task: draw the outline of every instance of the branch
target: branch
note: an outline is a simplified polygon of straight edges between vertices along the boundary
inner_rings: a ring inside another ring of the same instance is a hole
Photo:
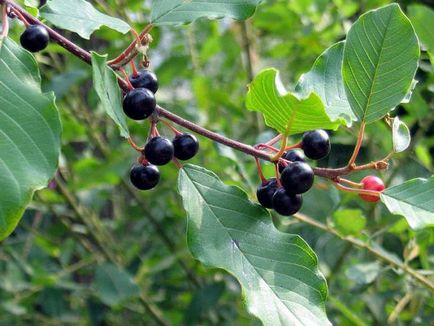
[[[157,112],[158,114],[175,123],[201,135],[212,140],[254,157],[273,162],[273,156],[263,151],[256,149],[252,146],[226,137],[202,127],[175,114],[160,106],[157,106]],[[91,56],[89,52],[79,47],[29,14],[21,7],[8,0],[0,0],[0,4],[6,4],[18,11],[32,24],[38,24],[44,26],[47,30],[52,40],[54,41],[71,53],[83,60],[86,64],[91,64]],[[333,180],[340,176],[344,176],[357,171],[376,169],[386,169],[388,165],[386,161],[380,161],[358,166],[348,166],[336,169],[324,168],[313,168],[315,175],[327,178]],[[119,85],[126,93],[128,90],[128,86],[125,80],[119,78]],[[116,69],[116,65],[112,68]]]
[[[305,215],[301,214],[297,214],[292,217],[304,223],[308,224],[331,234],[359,248],[365,249],[378,258],[386,262],[390,265],[401,270],[423,285],[434,293],[434,284],[427,278],[414,269],[403,263],[393,259],[386,255],[381,251],[369,245],[369,243],[363,241],[357,238],[351,236],[347,236],[343,237],[337,230],[327,225],[317,221]]]

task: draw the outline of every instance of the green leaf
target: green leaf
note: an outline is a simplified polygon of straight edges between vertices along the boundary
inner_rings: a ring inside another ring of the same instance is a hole
[[[410,131],[406,124],[403,122],[397,117],[393,118],[392,128],[393,150],[396,153],[402,152],[406,150],[409,146],[411,142],[411,136]]]
[[[98,294],[98,295],[102,302],[108,305],[116,305],[132,298],[138,297],[140,291],[138,286],[127,272],[118,268],[118,267],[112,264],[107,263],[97,267],[95,276],[94,285]]]
[[[37,64],[33,56],[7,37],[0,46],[0,190],[0,240],[4,239],[14,230],[36,190],[44,188],[55,173],[60,153],[60,141],[61,127],[58,112],[54,102],[54,97],[52,93],[45,94],[41,92],[41,80]]]
[[[428,179],[424,179],[420,178],[411,180],[399,185],[387,189],[381,194],[381,198],[384,203],[392,213],[402,215],[405,217],[411,228],[416,229],[420,229],[434,225],[434,176],[432,176]]]
[[[346,93],[353,111],[359,120],[371,123],[380,119],[404,100],[408,99],[408,94],[413,86],[413,79],[417,70],[420,52],[417,37],[410,22],[397,4],[392,4],[379,9],[371,11],[361,16],[351,28],[348,34],[344,49],[343,70],[343,77]]]
[[[206,17],[210,19],[216,19],[225,17],[229,17],[238,20],[245,20],[254,14],[256,7],[263,0],[216,0],[212,1],[202,0],[154,0],[152,3],[152,8],[151,19],[152,23],[157,25],[170,24],[181,24],[193,22],[195,20],[202,17]]]
[[[122,96],[115,73],[108,66],[106,62],[107,58],[107,55],[100,55],[94,52],[91,52],[92,58],[93,82],[96,91],[101,101],[103,107],[106,112],[118,126],[122,137],[129,138],[129,132],[126,120],[122,107]]]
[[[362,285],[371,283],[377,278],[381,271],[381,266],[379,262],[373,262],[369,263],[364,263],[351,266],[346,272],[346,276],[350,279]]]
[[[430,7],[419,4],[415,4],[408,7],[408,14],[411,21],[421,42],[430,53],[434,55],[434,10]]]
[[[333,220],[335,227],[341,234],[346,236],[349,235],[357,235],[365,228],[366,224],[366,219],[361,210],[355,209],[345,209],[341,210],[333,212]]]
[[[351,126],[352,122],[357,119],[353,112],[346,96],[342,76],[342,62],[343,58],[344,42],[339,42],[329,48],[317,58],[311,70],[307,73],[302,75],[296,87],[296,92],[303,97],[307,97],[312,91],[320,96],[325,106],[326,112],[332,121],[342,118],[346,121],[347,126]]]
[[[82,0],[67,1],[61,0],[48,0],[47,4],[40,9],[40,15],[61,29],[65,29],[76,33],[85,39],[89,39],[91,34],[102,26],[106,26],[112,29],[120,32],[124,34],[128,32],[131,27],[125,22],[120,19],[111,17],[100,12],[93,7],[89,2]]]
[[[225,185],[211,172],[197,166],[187,165],[180,171],[179,188],[188,217],[188,243],[193,256],[206,265],[224,269],[234,275],[241,284],[249,311],[262,320],[265,325],[331,325],[326,316],[324,305],[327,295],[327,286],[324,278],[318,268],[318,261],[314,252],[299,236],[280,232],[274,226],[267,210],[249,201],[245,192],[236,187]]]
[[[316,129],[331,129],[335,130],[342,124],[346,123],[344,119],[339,119],[336,121],[331,121],[325,110],[324,105],[321,99],[316,93],[311,93],[306,99],[299,99],[296,95],[286,91],[279,77],[279,73],[276,69],[271,68],[261,71],[249,86],[246,101],[246,105],[248,110],[261,112],[264,116],[266,125],[273,128],[282,134],[289,135]]]

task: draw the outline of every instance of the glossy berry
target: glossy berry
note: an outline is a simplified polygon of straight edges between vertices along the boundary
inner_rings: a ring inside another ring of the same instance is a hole
[[[31,52],[38,52],[46,48],[49,42],[49,35],[47,29],[40,25],[30,25],[22,34],[20,38],[20,42],[23,47],[27,50]]]
[[[148,190],[153,188],[159,183],[160,177],[160,173],[158,169],[155,165],[149,164],[147,165],[136,165],[131,169],[130,174],[130,179],[133,185],[137,188],[141,190]]]
[[[154,111],[156,107],[156,100],[154,94],[149,90],[141,88],[137,88],[132,90],[128,92],[123,101],[123,109],[126,115],[130,118],[134,120],[143,120],[150,116]]]
[[[275,192],[277,191],[277,183],[275,178],[271,178],[264,183],[259,186],[256,193],[258,201],[263,207],[269,208],[273,208],[272,200]]]
[[[174,149],[173,145],[171,141],[165,138],[157,136],[151,139],[146,145],[144,150],[144,154],[147,160],[151,163],[157,165],[164,165],[170,162],[174,155]]]
[[[383,191],[385,188],[383,181],[379,178],[375,176],[367,176],[361,180],[362,185],[364,190]],[[366,195],[360,194],[359,196],[364,200],[370,202],[375,202],[379,201],[380,198],[375,196]]]
[[[272,200],[273,207],[276,212],[282,215],[288,216],[297,213],[300,209],[302,205],[303,200],[301,195],[290,194],[283,188],[279,188],[275,193]]]
[[[323,130],[316,130],[314,131],[307,132],[303,135],[302,142],[302,147],[306,156],[311,159],[317,160],[321,159],[325,157],[329,154],[331,148],[330,141],[328,134]]]
[[[157,77],[154,73],[149,71],[145,69],[139,70],[136,76],[132,75],[129,76],[129,80],[134,87],[137,88],[145,88],[151,91],[155,94],[157,91],[159,87],[159,85]]]
[[[282,157],[282,158],[292,162],[297,162],[295,161],[301,162],[305,162],[305,156],[303,152],[299,150],[289,150],[289,151],[285,153]],[[285,167],[284,166],[279,164],[279,172],[282,173]]]
[[[284,189],[290,194],[299,194],[303,193],[307,191],[312,187],[314,179],[314,173],[311,167],[307,163],[301,162],[295,162],[288,165],[283,171],[281,175],[281,182]]]
[[[188,134],[182,134],[174,138],[172,142],[174,147],[174,156],[181,160],[188,160],[194,157],[199,149],[199,143],[197,139],[194,135]]]

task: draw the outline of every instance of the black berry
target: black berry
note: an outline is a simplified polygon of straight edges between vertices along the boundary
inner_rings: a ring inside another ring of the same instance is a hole
[[[256,192],[259,203],[263,206],[267,208],[273,208],[273,204],[272,202],[273,196],[277,189],[277,183],[275,178],[271,178],[257,188],[257,192]]]
[[[123,101],[123,109],[126,115],[130,118],[134,120],[143,120],[150,116],[154,111],[156,107],[156,100],[154,94],[150,90],[142,88],[138,88],[132,90],[128,92]]]
[[[173,145],[171,141],[165,138],[161,137],[154,137],[147,143],[144,150],[144,154],[147,160],[151,163],[157,165],[164,165],[170,162],[174,155],[174,149]]]
[[[129,76],[129,79],[132,85],[136,88],[145,88],[151,91],[155,94],[157,91],[159,87],[159,85],[157,77],[154,73],[149,71],[145,69],[139,70],[136,76],[132,75]]]
[[[307,191],[312,187],[314,179],[314,173],[311,167],[307,163],[301,162],[295,162],[288,165],[283,171],[281,175],[281,181],[282,185],[287,192],[291,194],[299,194],[303,193]]]
[[[174,153],[175,157],[181,160],[189,160],[195,156],[199,149],[199,143],[197,139],[194,135],[188,134],[184,134],[177,136],[173,139]]]
[[[301,195],[290,194],[283,188],[279,188],[275,193],[272,200],[274,210],[278,213],[282,215],[288,216],[297,213],[300,209],[302,205],[303,200]]]
[[[46,48],[49,42],[49,35],[47,29],[40,25],[30,25],[22,34],[20,38],[20,42],[23,47],[27,50],[31,52],[38,52]]]
[[[131,169],[130,174],[130,179],[133,185],[137,188],[141,190],[148,190],[153,188],[159,183],[160,177],[160,173],[158,168],[155,165],[149,164],[147,165],[136,165]]]
[[[305,156],[303,152],[299,150],[289,150],[289,151],[285,153],[282,157],[282,158],[292,162],[300,161],[298,162],[305,162]],[[284,166],[280,164],[279,165],[279,172],[282,173],[284,169]]]
[[[307,132],[303,135],[302,142],[302,147],[306,156],[311,159],[317,160],[321,159],[325,157],[329,154],[331,148],[330,141],[328,134],[323,130],[316,130],[314,131]]]

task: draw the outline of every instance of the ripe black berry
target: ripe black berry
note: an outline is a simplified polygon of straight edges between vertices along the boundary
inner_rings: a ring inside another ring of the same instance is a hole
[[[165,138],[161,137],[154,137],[147,143],[144,150],[144,154],[147,160],[151,163],[157,165],[164,165],[170,162],[174,155],[174,149],[173,145],[171,141]]]
[[[275,178],[271,178],[257,188],[257,192],[256,192],[259,203],[264,207],[269,208],[273,208],[273,204],[272,202],[273,196],[277,189],[277,183]]]
[[[49,35],[47,29],[40,25],[30,25],[22,34],[20,38],[20,42],[23,47],[27,50],[31,52],[38,52],[46,48],[49,42]]]
[[[137,188],[141,190],[148,190],[153,188],[159,183],[160,177],[160,173],[158,169],[155,165],[149,164],[147,165],[136,165],[131,169],[130,174],[130,179],[133,185]]]
[[[288,165],[283,171],[281,177],[281,181],[282,185],[286,191],[290,194],[299,194],[303,193],[307,191],[312,187],[314,179],[314,173],[311,167],[307,163],[301,162],[295,162]]]
[[[300,161],[298,162],[305,162],[305,156],[303,152],[299,150],[289,150],[289,151],[285,153],[282,157],[282,158],[292,162]],[[279,165],[279,172],[282,173],[284,169],[284,166],[280,164]]]
[[[151,91],[155,94],[157,91],[159,87],[159,85],[157,77],[154,73],[149,71],[145,69],[139,70],[136,76],[132,75],[129,76],[129,79],[132,85],[136,88],[145,88]]]
[[[156,100],[153,93],[149,89],[138,88],[132,90],[128,92],[123,101],[123,109],[126,115],[130,118],[134,120],[143,120],[150,116],[154,111],[156,107]]]
[[[317,160],[321,159],[325,157],[329,154],[331,148],[330,141],[328,134],[323,130],[316,130],[314,131],[307,132],[303,135],[302,142],[302,147],[306,156],[311,159]]]
[[[188,160],[194,157],[195,156],[199,149],[199,143],[197,139],[194,135],[188,134],[184,134],[177,136],[173,139],[174,153],[175,157],[181,160]]]
[[[300,209],[303,203],[302,196],[300,195],[289,194],[284,188],[279,188],[275,193],[272,200],[274,210],[278,213],[282,215],[288,216],[297,213]]]

